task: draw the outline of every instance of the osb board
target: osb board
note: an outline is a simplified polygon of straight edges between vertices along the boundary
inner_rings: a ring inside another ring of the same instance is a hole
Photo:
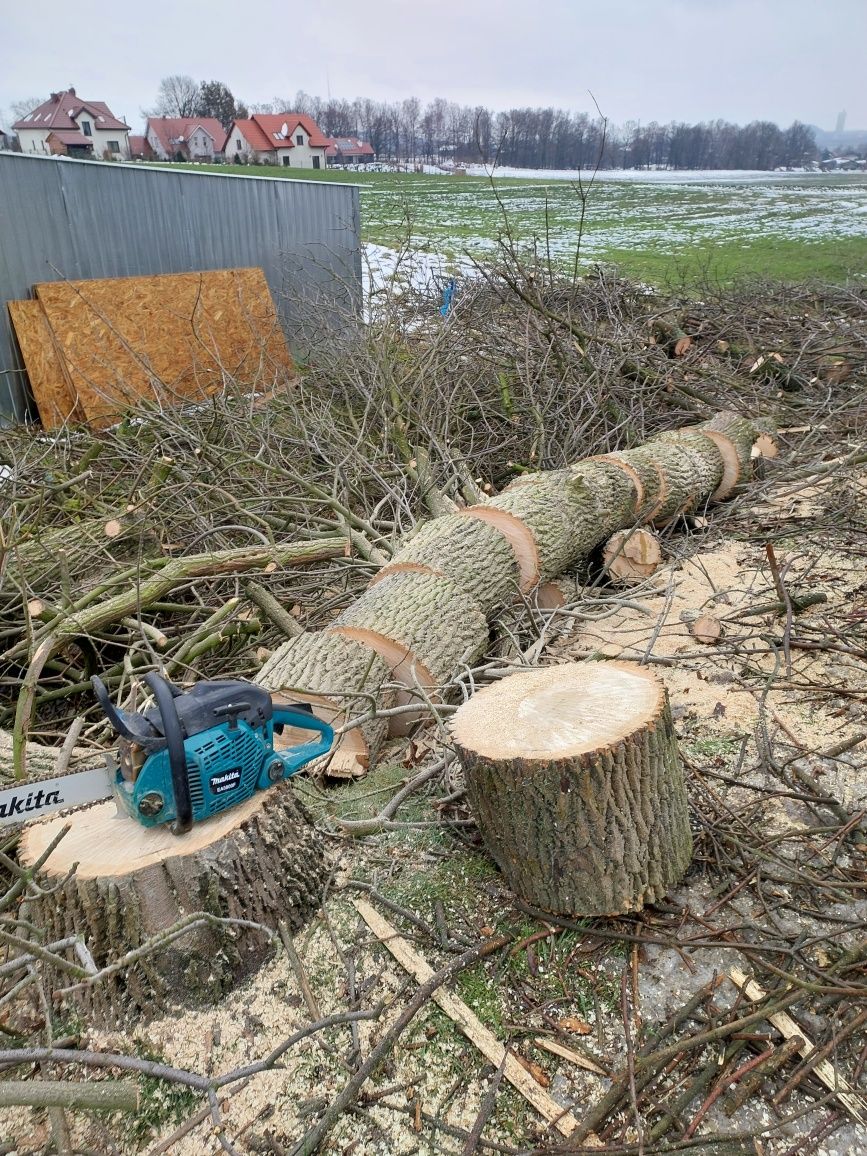
[[[292,370],[292,362],[262,269],[250,268],[138,277],[40,283],[35,288],[61,351],[70,382],[89,422],[105,425],[142,398],[165,404],[208,396],[229,380],[247,389],[268,389]]]
[[[43,308],[38,299],[7,302],[13,327],[42,424],[46,428],[55,428],[67,421],[82,421],[85,415],[77,404],[64,370],[63,362]]]

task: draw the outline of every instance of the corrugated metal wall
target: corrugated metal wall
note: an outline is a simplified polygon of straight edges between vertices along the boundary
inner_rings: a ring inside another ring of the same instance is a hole
[[[358,187],[338,183],[151,169],[139,165],[73,161],[0,152],[0,419],[23,419],[31,412],[26,383],[5,304],[7,300],[30,298],[33,284],[41,281],[181,272],[232,267],[262,266],[291,345],[302,353],[314,337],[309,326],[314,312],[320,328],[330,306],[335,317],[361,305],[361,267]]]

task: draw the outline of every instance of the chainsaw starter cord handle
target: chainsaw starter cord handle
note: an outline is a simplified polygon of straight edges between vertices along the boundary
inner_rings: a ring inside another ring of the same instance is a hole
[[[176,812],[176,819],[172,826],[173,834],[182,834],[190,830],[193,824],[192,804],[186,766],[186,755],[180,721],[174,701],[177,689],[155,672],[148,672],[144,677],[144,681],[153,693],[162,721],[164,737],[166,741]]]

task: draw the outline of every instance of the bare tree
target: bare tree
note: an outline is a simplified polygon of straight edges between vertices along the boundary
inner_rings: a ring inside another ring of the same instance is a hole
[[[185,118],[195,116],[200,93],[199,87],[193,78],[184,74],[176,74],[164,78],[160,81],[156,105],[153,111],[153,115]]]
[[[44,102],[45,98],[37,96],[32,98],[10,102],[8,115],[0,109],[0,126],[8,128],[17,121],[24,118],[25,116]]]

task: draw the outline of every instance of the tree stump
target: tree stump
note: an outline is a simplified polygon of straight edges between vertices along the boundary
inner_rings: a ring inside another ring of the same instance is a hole
[[[453,715],[452,735],[465,772],[469,799],[487,848],[516,894],[532,905],[554,913],[577,915],[615,915],[637,910],[665,896],[682,877],[691,859],[692,847],[685,787],[665,686],[645,668],[626,662],[564,664],[517,673],[478,692]]]
[[[194,913],[248,920],[275,930],[280,919],[296,929],[320,900],[327,872],[320,837],[305,816],[288,783],[257,793],[241,804],[174,837],[167,827],[145,828],[128,817],[119,817],[113,800],[33,824],[23,829],[18,855],[21,866],[31,867],[65,825],[70,828],[36,876],[37,883],[52,890],[42,899],[29,901],[29,919],[45,932],[45,943],[80,934],[100,969]],[[213,1003],[261,964],[273,948],[268,936],[256,929],[218,924],[198,927],[97,984],[77,991],[74,998],[95,1024],[116,1025],[128,1015],[147,1017],[178,1004]],[[56,988],[74,983],[67,974],[52,975]],[[65,878],[77,862],[75,873]]]

